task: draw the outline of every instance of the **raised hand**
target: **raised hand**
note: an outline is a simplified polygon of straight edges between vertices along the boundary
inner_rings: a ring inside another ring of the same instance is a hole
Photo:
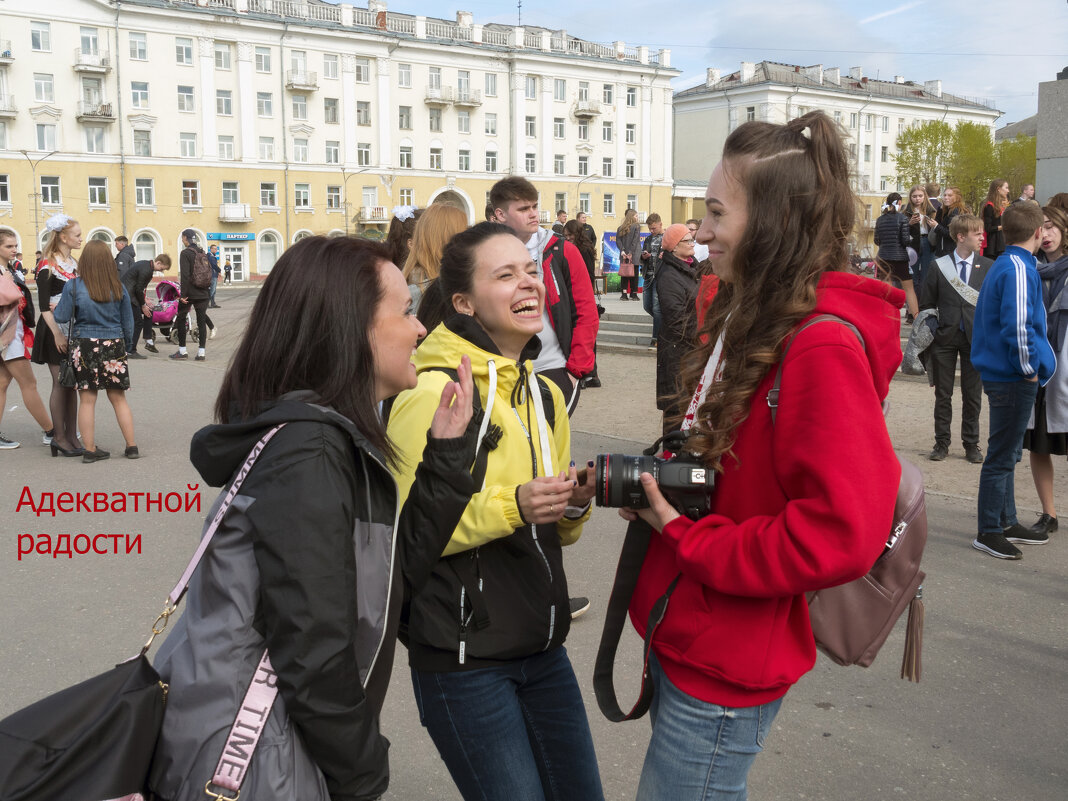
[[[443,388],[441,399],[432,419],[430,430],[430,436],[436,439],[453,439],[463,435],[473,414],[473,395],[474,391],[470,358],[465,354],[457,368],[457,381],[450,382]]]

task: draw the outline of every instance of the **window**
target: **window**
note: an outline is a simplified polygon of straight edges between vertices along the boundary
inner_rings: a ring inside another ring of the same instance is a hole
[[[636,177],[636,164],[634,159],[627,159],[625,163],[625,178],[632,179]]]
[[[147,37],[145,33],[134,32],[130,32],[128,36],[129,48],[129,56],[131,60],[147,60]]]
[[[370,68],[369,59],[365,58],[355,58],[354,75],[354,80],[358,83],[368,83],[369,81]]]
[[[429,131],[441,132],[442,128],[442,114],[440,108],[429,108]]]
[[[260,117],[273,117],[273,102],[272,93],[268,92],[257,92],[257,115]]]
[[[216,111],[217,115],[226,116],[232,116],[232,92],[229,90],[216,90]]]
[[[603,84],[602,96],[602,100],[606,105],[610,105],[614,103],[614,85],[606,83],[607,84]]]
[[[556,78],[554,81],[554,101],[566,101],[566,95],[567,91],[565,79]]]
[[[580,120],[578,123],[578,138],[583,141],[588,141],[589,137],[589,124],[587,120]]]
[[[335,164],[339,163],[340,145],[339,141],[327,140],[325,146],[325,163],[330,164]]]
[[[589,101],[589,83],[586,81],[580,81],[578,87],[578,101]]]
[[[58,205],[61,203],[60,180],[59,176],[42,176],[40,180],[42,203],[50,205]]]
[[[51,52],[50,23],[33,21],[31,24],[31,50],[41,52]]]
[[[871,145],[864,145],[864,162],[871,162]]]
[[[231,45],[227,43],[216,42],[214,46],[214,54],[215,68],[221,70],[231,70]]]
[[[372,207],[378,204],[377,192],[377,188],[373,186],[363,186],[361,193],[362,206]]]
[[[602,140],[605,142],[613,142],[613,123],[609,121],[604,121],[602,124]]]
[[[182,182],[182,203],[184,207],[200,207],[199,188],[199,181],[195,180],[186,180]]]
[[[175,41],[176,63],[180,65],[192,65],[193,61],[193,42],[191,38],[178,37]]]
[[[471,151],[466,149],[461,149],[458,153],[458,171],[471,171]]]
[[[89,206],[107,206],[107,179],[102,177],[90,177],[88,180]]]
[[[565,118],[554,118],[553,127],[553,134],[555,139],[561,139],[565,138]]]
[[[180,155],[184,158],[195,158],[197,155],[197,133],[179,133],[180,151]]]
[[[259,137],[258,142],[258,151],[260,160],[269,161],[274,161],[274,137]]]
[[[277,208],[277,184],[274,182],[260,182],[260,204],[262,207]]]
[[[873,127],[874,119],[874,114],[866,114],[865,117],[865,131],[872,131]]]
[[[590,197],[590,193],[580,193],[579,198],[579,212],[589,215],[591,208]]]
[[[430,169],[438,170],[442,170],[442,148],[438,147],[431,147],[429,153]]]
[[[292,115],[295,120],[307,120],[307,97],[304,95],[292,95]]]
[[[150,207],[155,205],[154,198],[154,179],[150,178],[137,178],[135,181],[135,202],[138,207],[145,206]]]
[[[564,175],[566,170],[566,160],[565,155],[557,154],[554,157],[554,175]]]
[[[239,184],[235,181],[224,181],[222,184],[222,204],[236,204],[240,202],[239,195]]]
[[[906,127],[904,118],[898,118],[897,125],[897,130],[898,134],[903,133]]]
[[[39,102],[54,102],[54,79],[52,74],[34,73],[34,84],[35,100]]]
[[[310,208],[310,184],[306,183],[296,183],[294,186],[294,208]]]
[[[80,27],[80,48],[82,53],[89,55],[99,55],[99,50],[98,29],[94,27],[83,27]]]
[[[152,153],[151,144],[151,132],[147,130],[133,130],[133,148],[135,156],[146,157],[151,157]]]
[[[525,80],[525,98],[531,100],[536,99],[537,95],[538,80],[536,76],[527,76]]]
[[[836,109],[833,113],[833,118],[836,125],[840,125],[842,118],[842,112]]]
[[[337,54],[324,54],[323,59],[323,68],[324,78],[333,79],[337,79],[339,75],[339,58]]]
[[[133,245],[136,260],[152,260],[160,251],[159,243],[156,237],[152,232],[144,231],[136,236]]]
[[[195,112],[195,103],[194,88],[190,86],[179,85],[177,88],[178,110],[185,112]]]
[[[747,106],[746,109],[746,121],[756,121],[756,106]]]
[[[602,177],[608,178],[613,177],[613,159],[606,157],[602,159]]]
[[[485,73],[485,92],[486,96],[493,97],[497,97],[497,75],[494,73]]]
[[[457,118],[458,132],[463,133],[470,133],[470,112],[466,111],[457,111]]]
[[[610,193],[606,193],[603,197],[603,213],[606,215],[614,215],[614,195]]]
[[[371,126],[371,120],[370,101],[357,101],[356,118],[357,125],[364,126]]]
[[[105,134],[103,126],[85,126],[86,153],[100,154],[105,152]]]
[[[557,192],[555,195],[554,209],[559,210],[566,210],[568,206],[567,197],[566,193]]]
[[[461,98],[469,98],[471,94],[470,89],[471,78],[470,77],[470,72],[465,70],[459,70],[457,73],[457,84],[458,96]]]
[[[413,152],[413,148],[410,146],[401,146],[399,152],[399,167],[404,168],[412,168]]]
[[[301,50],[291,50],[291,70],[295,73],[302,74],[307,72],[307,61],[306,52]]]
[[[882,163],[887,163],[889,154],[888,150],[888,146],[882,146],[881,149],[880,159]]]
[[[307,163],[309,158],[308,143],[308,138],[295,138],[293,143],[294,151],[294,161],[300,163]]]
[[[887,180],[885,177],[881,177],[880,180],[880,190],[884,192],[887,188]]]
[[[486,151],[486,172],[497,172],[497,151]]]
[[[234,143],[234,137],[230,135],[218,135],[218,156],[220,160],[234,160],[235,156]]]
[[[532,174],[536,172],[536,154],[532,153],[525,153],[525,169],[528,174]]]
[[[326,188],[326,208],[329,210],[341,210],[341,186],[337,185],[328,185]]]
[[[52,151],[56,150],[56,126],[53,124],[36,124],[37,151]]]
[[[589,156],[585,155],[578,155],[578,174],[581,176],[589,176]]]
[[[402,88],[410,88],[412,85],[412,75],[411,64],[403,63],[398,65],[398,86]]]
[[[0,174],[0,203],[6,204],[10,204],[10,195],[9,176],[6,174]]]
[[[855,160],[857,155],[857,148],[856,143],[851,142],[849,145],[849,154],[850,158]]]
[[[485,134],[493,136],[497,135],[497,113],[486,113],[485,118]]]
[[[264,73],[270,73],[272,69],[271,52],[270,48],[266,47],[256,46],[254,52],[255,68],[257,72]]]
[[[525,135],[531,138],[536,137],[536,117],[532,116],[525,116]]]
[[[131,84],[131,95],[132,107],[136,109],[147,109],[149,106],[149,91],[147,82],[141,82],[133,81]]]
[[[412,106],[400,106],[398,110],[398,127],[402,130],[412,130]]]
[[[399,190],[400,205],[414,205],[414,190],[410,188],[403,188]]]
[[[625,144],[636,144],[636,124],[626,124],[625,135]]]
[[[440,67],[430,67],[428,75],[428,87],[431,89],[440,89],[442,76]]]
[[[627,199],[627,208],[637,210],[638,206],[638,196],[634,194],[628,194]]]
[[[626,105],[629,107],[636,107],[637,105],[638,92],[637,87],[627,87],[626,92]]]
[[[357,143],[357,164],[360,166],[370,166],[371,162],[371,147],[370,143]]]
[[[857,129],[858,119],[858,113],[850,113],[850,129]]]
[[[337,98],[324,98],[324,122],[330,124],[337,124],[339,121],[339,103]]]

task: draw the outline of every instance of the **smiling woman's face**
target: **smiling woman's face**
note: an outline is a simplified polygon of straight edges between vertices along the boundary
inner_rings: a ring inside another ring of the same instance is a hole
[[[744,235],[748,219],[747,199],[744,187],[733,175],[737,170],[726,170],[722,160],[715,168],[709,180],[705,198],[706,214],[697,232],[696,241],[708,247],[709,251],[708,258],[712,265],[714,273],[722,280],[730,281],[740,268],[734,261],[734,256]]]
[[[371,335],[374,363],[376,399],[381,401],[416,385],[417,375],[412,358],[419,340],[426,335],[426,331],[414,314],[409,290],[400,270],[390,262],[379,262],[379,280],[382,284],[383,295],[377,307]]]

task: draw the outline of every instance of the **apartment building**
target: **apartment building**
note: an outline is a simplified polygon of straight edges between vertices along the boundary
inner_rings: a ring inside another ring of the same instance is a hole
[[[675,125],[674,152],[676,183],[674,218],[702,216],[704,189],[728,133],[750,119],[781,123],[818,109],[833,117],[847,135],[850,159],[854,168],[854,187],[864,207],[864,220],[857,236],[857,249],[870,247],[873,221],[889,191],[907,191],[895,174],[896,137],[908,127],[932,120],[944,120],[954,126],[959,120],[977,123],[991,128],[1002,114],[986,101],[944,93],[940,79],[917,83],[898,75],[886,81],[865,77],[860,67],[851,68],[845,76],[838,67],[824,69],[823,65],[801,66],[764,61],[759,63],[742,62],[739,70],[723,76],[719,69],[708,68],[705,83],[677,93],[674,102]]]
[[[523,174],[539,187],[544,220],[555,219],[555,210],[586,211],[597,230],[615,228],[628,205],[645,212],[670,208],[672,188],[672,105],[670,52],[617,42],[600,45],[558,30],[476,23],[471,13],[460,11],[453,22],[394,12],[376,0],[366,8],[308,0],[121,0],[6,0],[0,7],[0,226],[16,231],[23,251],[31,253],[49,215],[60,210],[78,218],[87,237],[108,241],[125,232],[140,257],[178,250],[179,231],[192,227],[231,258],[237,281],[268,272],[284,248],[307,234],[384,233],[394,206],[450,202],[464,209],[472,223],[483,218],[489,187],[506,174]]]

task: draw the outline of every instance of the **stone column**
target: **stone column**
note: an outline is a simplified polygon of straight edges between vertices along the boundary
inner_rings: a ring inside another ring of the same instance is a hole
[[[217,145],[217,130],[216,123],[214,66],[214,39],[210,37],[199,37],[199,61],[201,77],[201,124],[202,140],[201,155],[206,159],[214,159],[218,156]]]
[[[357,140],[356,109],[355,56],[344,53],[341,57],[342,76],[341,121],[343,126],[344,150],[343,162],[347,166],[356,166]]]
[[[377,162],[373,158],[371,163],[376,163],[383,169],[388,169],[392,167],[392,120],[390,115],[395,113],[394,109],[391,104],[390,81],[390,59],[381,57],[376,59],[377,91],[377,108],[378,120],[375,126],[379,137]]]
[[[241,156],[243,161],[255,161],[259,158],[256,119],[256,94],[253,82],[253,45],[241,41],[237,45],[237,62],[238,96],[233,100],[237,105],[240,116],[241,144]]]

